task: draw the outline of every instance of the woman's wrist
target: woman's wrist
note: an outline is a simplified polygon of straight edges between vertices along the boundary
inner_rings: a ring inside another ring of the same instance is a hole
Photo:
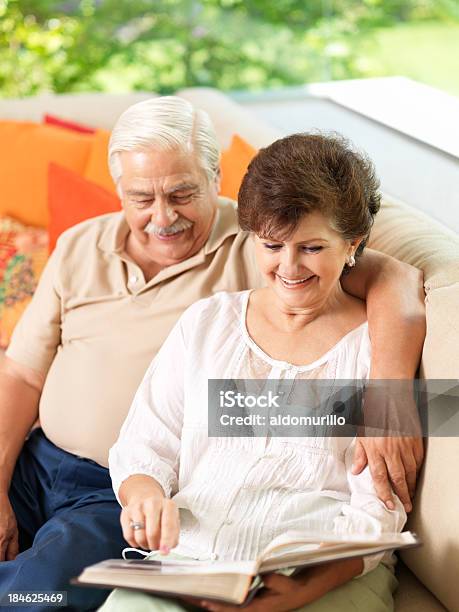
[[[301,591],[304,595],[304,599],[303,604],[310,603],[321,597],[328,592],[347,582],[353,578],[360,575],[364,568],[364,563],[363,558],[348,559],[341,561],[332,562],[308,569],[304,574],[302,573],[293,578],[300,584]]]
[[[165,496],[164,491],[160,484],[152,477],[142,474],[134,474],[121,483],[119,490],[119,497],[122,504],[124,506],[143,500],[147,497],[156,496],[162,500]]]
[[[119,498],[123,506],[120,519],[124,537],[131,546],[148,550],[155,550],[159,549],[161,553],[166,554],[177,545],[180,531],[179,511],[176,505],[171,499],[167,498],[161,485],[152,477],[142,474],[136,474],[131,476],[123,482],[119,490]]]

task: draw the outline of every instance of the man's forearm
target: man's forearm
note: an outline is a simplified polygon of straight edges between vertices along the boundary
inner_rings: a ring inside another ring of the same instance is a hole
[[[422,273],[416,269],[390,259],[386,264],[379,278],[370,281],[367,297],[367,310],[372,346],[372,360],[370,374],[370,378],[387,379],[394,378],[403,379],[414,378],[419,365],[426,331],[423,279]]]
[[[40,395],[40,390],[11,375],[3,366],[0,370],[0,494],[8,491],[15,464],[27,435],[38,416],[38,406]]]
[[[371,378],[411,378],[415,375],[421,356],[426,327],[422,273],[415,268],[374,251],[368,251],[353,272],[342,280],[346,291],[366,300],[369,326],[372,348]]]

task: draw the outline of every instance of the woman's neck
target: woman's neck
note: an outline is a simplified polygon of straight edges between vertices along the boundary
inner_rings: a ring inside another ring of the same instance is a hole
[[[270,288],[264,289],[260,305],[264,316],[279,332],[290,333],[302,330],[308,325],[320,317],[322,317],[332,312],[336,313],[344,306],[348,297],[338,281],[336,286],[331,293],[327,296],[325,300],[314,302],[303,308],[294,308],[287,304]]]

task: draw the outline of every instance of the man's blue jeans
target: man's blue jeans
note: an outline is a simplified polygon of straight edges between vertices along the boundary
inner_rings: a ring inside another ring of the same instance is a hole
[[[118,558],[126,544],[123,538],[119,520],[120,508],[112,489],[108,470],[92,461],[83,459],[58,448],[45,437],[39,428],[31,433],[17,461],[9,493],[11,503],[18,522],[20,554],[12,561],[0,561],[0,601],[9,593],[20,591],[67,591],[68,601],[67,610],[88,610],[100,607],[110,591],[84,588],[68,584],[70,579],[77,576],[84,567],[107,558]],[[37,612],[41,610],[59,609],[35,604],[18,608]],[[9,611],[15,608],[0,606],[1,610]]]

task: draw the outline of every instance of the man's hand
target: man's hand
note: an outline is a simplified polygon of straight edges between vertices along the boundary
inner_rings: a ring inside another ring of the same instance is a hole
[[[2,494],[0,497],[0,561],[7,561],[14,560],[19,551],[18,542],[18,532],[16,519],[7,494]]]
[[[0,354],[0,561],[13,560],[18,553],[18,530],[16,520],[8,496],[8,492],[17,458],[23,445],[24,441],[32,426],[38,417],[38,404],[45,376]]]
[[[403,504],[406,512],[410,512],[412,508],[411,500],[414,496],[417,476],[422,464],[424,455],[421,424],[417,405],[414,398],[414,380],[370,380],[364,392],[363,409],[363,423],[356,441],[352,473],[359,474],[368,464],[377,496],[391,510],[395,508],[392,495],[392,487]]]
[[[402,502],[407,513],[412,510],[411,498],[414,496],[417,476],[423,460],[424,453],[422,437],[364,437],[357,438],[352,471],[353,474],[359,474],[368,463],[377,496],[391,510],[395,508],[392,495],[392,487]]]
[[[147,476],[135,475],[127,479],[120,488],[120,497],[125,504],[121,513],[121,523],[124,537],[131,546],[143,548],[147,550],[159,550],[162,554],[167,554],[178,544],[180,528],[178,507],[173,501],[165,497],[163,490],[155,480]]]

